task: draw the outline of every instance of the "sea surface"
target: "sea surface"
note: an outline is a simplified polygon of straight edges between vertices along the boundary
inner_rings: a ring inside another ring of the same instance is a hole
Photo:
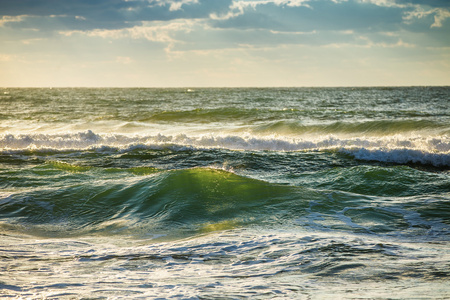
[[[450,87],[374,88],[217,88],[194,89],[46,88],[0,88],[0,297],[39,299],[415,299],[450,299]]]

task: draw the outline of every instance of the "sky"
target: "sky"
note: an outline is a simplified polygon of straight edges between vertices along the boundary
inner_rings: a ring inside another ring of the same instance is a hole
[[[0,86],[7,87],[271,87],[334,86],[385,86],[450,85],[450,0],[198,0],[0,0]]]

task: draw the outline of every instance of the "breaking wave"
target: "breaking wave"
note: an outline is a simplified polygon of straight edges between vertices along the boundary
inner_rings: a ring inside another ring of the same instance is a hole
[[[216,149],[258,151],[336,151],[351,155],[360,160],[368,160],[397,163],[417,163],[443,167],[450,166],[450,136],[428,137],[417,135],[404,135],[357,137],[352,137],[332,135],[298,138],[292,138],[275,135],[268,136],[246,135],[211,135],[189,136],[184,134],[174,135],[165,135],[133,136],[117,134],[97,134],[89,130],[84,132],[61,134],[28,134],[20,135],[5,134],[0,136],[0,152],[5,153],[31,151],[82,151],[86,150],[127,152],[137,149],[170,149],[174,150],[197,149]]]

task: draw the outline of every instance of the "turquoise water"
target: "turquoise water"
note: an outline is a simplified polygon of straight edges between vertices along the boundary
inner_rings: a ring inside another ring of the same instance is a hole
[[[442,299],[450,297],[448,278],[450,271],[450,87],[406,87],[402,88],[132,89],[33,89],[5,88],[0,91],[0,296],[69,299],[80,298],[270,299]]]

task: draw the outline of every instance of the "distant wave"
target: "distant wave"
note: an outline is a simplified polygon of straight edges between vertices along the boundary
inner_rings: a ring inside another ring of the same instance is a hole
[[[450,137],[445,135],[437,137],[428,137],[417,135],[403,135],[356,137],[352,138],[335,135],[326,135],[314,137],[292,138],[275,135],[268,136],[248,135],[230,135],[218,136],[212,135],[188,136],[184,134],[172,135],[131,136],[118,134],[97,134],[89,130],[84,132],[61,134],[36,134],[14,135],[10,134],[0,135],[0,151],[4,153],[22,151],[78,151],[83,150],[116,151],[124,152],[139,149],[170,149],[175,150],[198,149],[217,149],[259,151],[323,151],[330,150],[337,151],[351,155],[357,159],[401,163],[415,163],[430,164],[436,166],[450,166]]]
[[[442,133],[450,133],[448,125],[433,121],[427,120],[418,120],[407,119],[403,120],[378,120],[351,122],[339,121],[321,124],[304,124],[298,121],[281,121],[267,122],[254,128],[254,132],[289,134],[368,134],[375,134],[382,135],[408,133],[413,132],[434,131]]]

